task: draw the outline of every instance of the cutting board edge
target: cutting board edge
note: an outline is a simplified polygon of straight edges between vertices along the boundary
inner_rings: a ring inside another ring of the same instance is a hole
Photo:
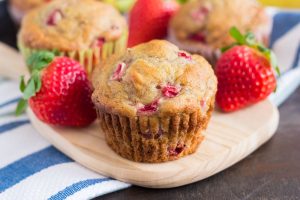
[[[137,185],[150,188],[172,188],[181,186],[193,183],[207,178],[216,174],[221,171],[225,170],[238,162],[242,160],[253,152],[270,139],[275,133],[277,129],[279,120],[279,113],[276,107],[272,105],[274,114],[272,116],[267,125],[272,127],[264,127],[271,130],[266,130],[267,132],[265,138],[261,142],[261,143],[254,148],[250,150],[243,155],[238,159],[231,162],[224,167],[221,167],[210,173],[209,174],[192,177],[189,175],[190,180],[183,180],[175,182],[172,181],[173,178],[167,179],[162,182],[158,182],[159,180],[153,180],[149,182],[136,180],[131,180],[122,176],[114,175],[113,173],[103,170],[99,170],[99,167],[93,167],[89,166],[83,158],[79,158],[78,154],[82,155],[88,158],[88,156],[85,156],[83,152],[78,149],[71,143],[60,135],[56,133],[58,138],[59,137],[64,140],[64,144],[57,144],[57,140],[56,142],[52,141],[57,137],[49,137],[49,135],[41,133],[41,131],[37,131],[57,148],[76,161],[80,163],[84,166],[103,175],[118,179],[118,180],[131,183]],[[38,129],[41,125],[48,126],[37,120],[33,113],[29,110],[28,112],[30,120],[31,120],[35,128]],[[67,145],[71,149],[73,149],[74,153],[71,153],[71,150],[66,152],[64,149]],[[222,154],[227,154],[230,150],[227,151]],[[106,169],[110,166],[105,166]],[[53,133],[56,131],[52,129]],[[262,130],[258,130],[259,133]],[[190,155],[191,157],[194,155]],[[270,102],[267,103],[271,104]]]

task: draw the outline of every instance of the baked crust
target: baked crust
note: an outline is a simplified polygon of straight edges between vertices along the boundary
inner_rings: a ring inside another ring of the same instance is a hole
[[[233,26],[235,26],[242,32],[252,31],[256,36],[258,40],[268,44],[268,39],[271,29],[271,20],[267,15],[263,6],[262,6],[255,0],[194,0],[187,3],[177,12],[171,21],[170,25],[170,29],[178,41],[185,43],[190,39],[189,37],[194,34],[201,33],[205,38],[204,46],[215,49],[230,45],[234,42],[229,33],[229,29]]]
[[[93,0],[72,0],[64,1],[56,0],[32,10],[24,17],[19,35],[19,39],[26,47],[34,49],[57,49],[60,51],[74,51],[90,49],[95,41],[100,38],[107,42],[115,41],[122,36],[127,29],[126,21],[116,9],[109,5]],[[50,15],[55,11],[59,11],[63,17],[56,25],[51,26],[46,23]]]
[[[127,50],[125,54],[112,57],[103,63],[93,74],[93,84],[95,88],[92,98],[98,113],[102,129],[105,131],[108,144],[118,153],[125,158],[141,162],[161,162],[175,159],[194,152],[196,148],[203,138],[201,131],[205,129],[210,118],[214,105],[215,96],[217,88],[217,80],[211,67],[207,61],[202,57],[198,55],[189,55],[188,53],[181,51],[174,45],[166,41],[158,40],[152,41]],[[181,88],[179,94],[172,98],[168,98],[162,95],[161,88],[168,84],[175,85]],[[156,100],[158,103],[157,111],[149,113],[142,113],[138,110],[144,106],[150,104]],[[118,80],[113,80],[112,77],[120,64],[124,64],[125,68],[122,78]],[[177,149],[178,145],[182,146],[182,150],[177,156],[171,155],[168,149]],[[178,56],[183,53],[186,57]]]
[[[138,109],[139,105],[146,105],[152,102],[156,99],[161,96],[161,92],[157,87],[169,84],[181,86],[181,94],[173,98],[161,98],[159,108],[158,114],[162,116],[182,112],[191,113],[200,108],[200,101],[208,101],[215,95],[217,86],[217,81],[212,68],[208,62],[202,57],[198,55],[191,55],[192,61],[178,56],[178,52],[184,52],[179,50],[176,46],[166,41],[160,40],[155,40],[139,45],[126,51],[124,55],[115,55],[103,63],[101,68],[96,69],[92,76],[93,82],[95,89],[93,96],[94,103],[105,112],[118,114],[122,114],[129,117],[135,117]],[[126,71],[121,81],[116,81],[110,80],[119,63],[126,63]]]

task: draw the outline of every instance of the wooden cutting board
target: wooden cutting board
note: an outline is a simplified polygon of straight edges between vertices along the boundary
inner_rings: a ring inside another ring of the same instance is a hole
[[[276,107],[267,100],[256,105],[234,113],[226,114],[216,111],[214,113],[208,128],[205,133],[206,138],[195,153],[179,160],[160,164],[146,164],[133,162],[122,158],[112,151],[107,145],[104,138],[104,134],[96,123],[87,128],[82,129],[53,127],[45,124],[36,118],[32,111],[28,108],[28,115],[33,125],[40,134],[61,151],[82,165],[101,174],[126,182],[141,186],[153,188],[169,188],[189,184],[209,177],[227,168],[241,160],[258,148],[273,136],[278,126],[279,118],[279,114]],[[26,73],[25,68],[20,55],[13,50],[6,47],[0,44],[0,75],[15,79],[23,73]]]
[[[206,138],[200,146],[195,154],[186,157],[179,160],[160,164],[146,164],[133,162],[122,158],[112,151],[106,144],[103,131],[99,127],[97,123],[87,128],[81,129],[52,127],[38,120],[29,108],[28,114],[33,126],[37,129],[40,134],[61,151],[82,165],[99,173],[126,182],[141,186],[153,188],[169,188],[189,184],[204,179],[217,173],[229,167],[244,158],[271,138],[277,129],[279,118],[278,110],[268,100],[254,106],[235,113],[225,114],[218,112],[214,112],[213,116],[205,135]]]

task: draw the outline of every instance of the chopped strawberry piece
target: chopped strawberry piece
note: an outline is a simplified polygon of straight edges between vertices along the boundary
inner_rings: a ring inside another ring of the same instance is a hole
[[[209,9],[205,7],[200,7],[200,8],[191,13],[193,19],[196,21],[202,22],[205,18],[209,12]]]
[[[192,60],[192,56],[191,56],[184,52],[178,52],[178,56],[184,58],[188,60]]]
[[[192,60],[192,59],[191,55],[186,54],[188,53],[182,52],[178,52],[178,56],[184,58],[188,60]]]
[[[97,38],[92,44],[91,47],[96,48],[97,47],[102,48],[105,42],[105,38],[101,37]]]
[[[169,146],[168,151],[170,156],[177,156],[181,153],[182,153],[185,148],[185,145],[179,144],[178,144],[174,150],[174,148],[170,148]]]
[[[182,88],[171,85],[166,85],[166,86],[162,88],[162,92],[163,96],[168,98],[172,98],[176,97],[179,93],[181,89]]]
[[[200,32],[195,34],[194,34],[189,37],[189,39],[197,41],[202,43],[206,43],[206,35],[205,37],[204,33]]]
[[[157,133],[154,138],[157,139],[161,138],[163,134],[163,131],[161,127],[160,127],[158,132]]]
[[[138,113],[142,115],[147,115],[155,113],[158,109],[159,100],[160,99],[156,100],[149,104],[145,105],[142,107],[138,109]]]
[[[112,80],[121,81],[124,74],[126,68],[126,64],[125,63],[121,63],[119,64],[118,64],[117,68],[114,73],[111,79]]]
[[[200,103],[201,107],[205,107],[206,106],[206,102],[203,100],[201,100]]]
[[[63,17],[63,12],[62,14],[61,10],[57,9],[55,10],[53,10],[51,14],[50,12],[50,15],[49,15],[47,20],[46,23],[48,26],[53,26],[57,25],[59,21],[61,21]]]
[[[152,135],[150,130],[148,130],[143,133],[141,132],[139,133],[143,138],[148,139],[152,139]]]

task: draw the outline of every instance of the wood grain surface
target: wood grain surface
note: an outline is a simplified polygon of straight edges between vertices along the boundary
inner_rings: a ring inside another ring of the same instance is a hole
[[[239,161],[248,155],[272,137],[277,128],[279,117],[278,110],[269,101],[265,101],[256,105],[235,113],[227,114],[218,112],[214,112],[213,116],[205,135],[206,138],[196,153],[176,161],[158,164],[146,164],[133,162],[122,158],[113,152],[107,145],[104,138],[104,134],[96,124],[84,129],[77,129],[52,127],[39,121],[29,108],[28,112],[29,118],[38,132],[56,147],[67,155],[88,168],[107,176],[136,185],[153,188],[170,188],[193,183],[211,176],[225,169]]]

